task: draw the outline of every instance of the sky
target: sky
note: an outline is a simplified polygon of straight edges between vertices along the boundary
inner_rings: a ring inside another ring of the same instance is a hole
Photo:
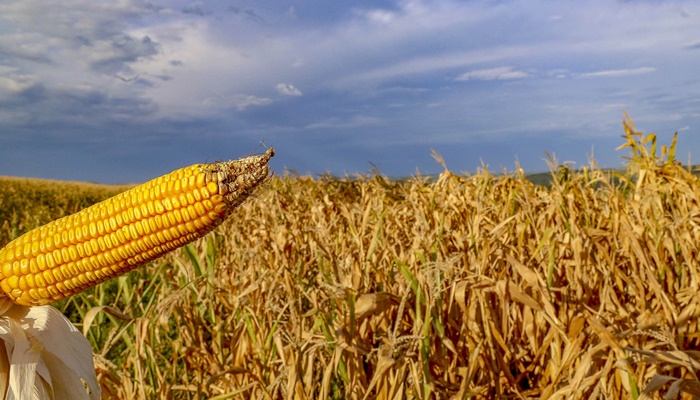
[[[193,1],[0,0],[0,175],[113,183],[141,182],[193,163],[237,158],[275,148],[277,156],[270,162],[276,173],[352,175],[377,171],[392,178],[441,172],[443,168],[430,154],[433,149],[442,156],[451,171],[473,173],[484,166],[495,173],[520,167],[532,173],[548,170],[547,153],[575,167],[588,165],[592,156],[601,167],[621,167],[627,152],[614,150],[623,143],[622,119],[627,111],[640,131],[657,133],[661,143],[669,143],[673,132],[679,132],[677,156],[683,163],[700,161],[700,1],[411,0],[383,1],[273,0]]]

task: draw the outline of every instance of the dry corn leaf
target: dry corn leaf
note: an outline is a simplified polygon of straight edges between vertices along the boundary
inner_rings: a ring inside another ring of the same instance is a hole
[[[111,306],[106,306],[97,306],[93,307],[85,313],[83,320],[83,335],[87,335],[93,321],[99,312],[104,312],[120,320],[124,321],[128,321],[132,319],[131,317],[123,313],[117,309]]]

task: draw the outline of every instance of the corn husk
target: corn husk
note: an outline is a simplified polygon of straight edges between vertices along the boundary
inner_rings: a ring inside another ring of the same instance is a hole
[[[0,298],[0,386],[0,391],[7,400],[66,399],[100,399],[101,390],[96,378],[91,347],[88,341],[62,313],[52,306],[27,307],[13,304],[9,299]]]

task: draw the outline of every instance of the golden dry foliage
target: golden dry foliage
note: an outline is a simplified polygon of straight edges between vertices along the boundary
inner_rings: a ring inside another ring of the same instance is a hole
[[[348,179],[285,177],[273,179],[263,193],[245,205],[213,234],[152,265],[67,302],[63,309],[84,323],[82,328],[94,345],[103,398],[196,399],[432,399],[501,398],[524,399],[667,398],[700,396],[698,341],[700,306],[700,187],[697,178],[674,160],[675,144],[657,149],[655,136],[638,134],[629,119],[625,121],[626,144],[632,150],[627,173],[616,177],[593,166],[577,171],[564,166],[554,168],[551,187],[533,185],[524,175],[494,176],[486,172],[462,177],[446,170],[435,180],[416,178],[401,183],[376,176]]]

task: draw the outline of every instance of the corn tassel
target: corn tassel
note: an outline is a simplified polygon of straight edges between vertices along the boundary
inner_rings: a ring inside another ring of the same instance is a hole
[[[26,306],[43,305],[68,297],[116,276],[121,275],[205,235],[220,224],[265,180],[269,172],[268,162],[275,150],[269,149],[265,154],[232,161],[209,164],[199,164],[180,169],[131,189],[76,213],[59,219],[28,232],[6,245],[0,252],[0,288],[15,303]]]

